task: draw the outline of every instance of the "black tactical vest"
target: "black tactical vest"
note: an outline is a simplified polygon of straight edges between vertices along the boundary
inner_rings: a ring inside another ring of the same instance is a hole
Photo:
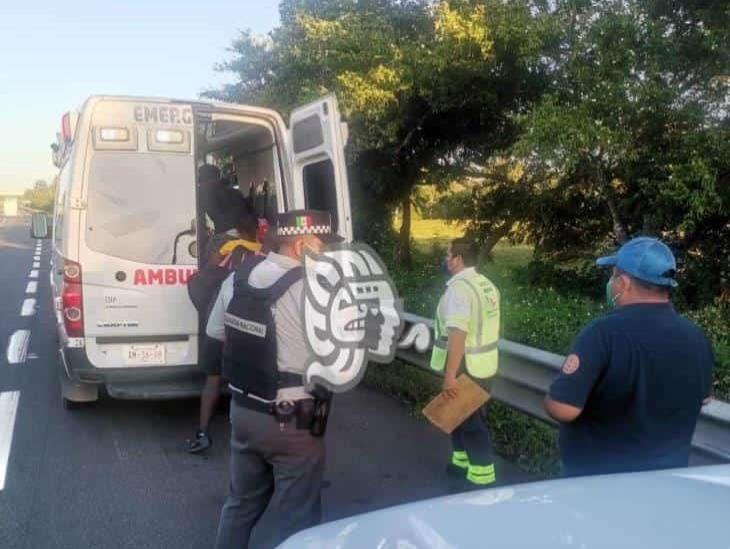
[[[303,385],[302,375],[278,372],[276,332],[272,309],[275,304],[292,285],[304,275],[301,266],[289,270],[272,285],[266,288],[253,288],[248,281],[252,270],[263,261],[265,257],[248,254],[234,274],[234,292],[225,315],[225,328],[226,342],[224,348],[223,375],[233,387],[247,394],[270,401],[275,400],[279,388]]]

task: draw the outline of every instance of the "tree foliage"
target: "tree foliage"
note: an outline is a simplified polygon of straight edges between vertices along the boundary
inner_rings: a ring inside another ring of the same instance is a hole
[[[399,206],[404,213],[399,248],[402,259],[408,261],[410,207],[417,184],[435,183],[445,190],[456,180],[467,188],[443,205],[451,217],[465,222],[487,253],[500,238],[532,241],[541,258],[587,257],[637,234],[661,235],[680,255],[685,295],[692,302],[709,301],[727,287],[730,246],[729,166],[730,4],[697,0],[286,0],[280,3],[281,25],[263,38],[244,30],[220,69],[235,74],[236,82],[208,95],[233,101],[267,105],[284,111],[329,92],[335,92],[352,131],[348,156],[356,219],[364,239],[382,231],[390,211]]]
[[[693,2],[674,2],[674,10],[667,10],[664,3],[648,1],[605,0],[581,3],[567,2],[555,12],[563,21],[560,53],[555,59],[555,84],[523,120],[523,131],[514,152],[525,164],[539,164],[564,192],[545,195],[560,201],[535,215],[533,238],[544,252],[595,251],[596,243],[622,242],[636,234],[658,235],[668,241],[681,256],[686,292],[692,300],[707,299],[727,283],[730,198],[727,109],[728,86],[722,78],[730,69],[726,26],[712,20],[714,31],[708,24],[711,14]],[[574,209],[568,212],[560,205],[571,205]],[[729,21],[727,6],[723,16]]]
[[[52,212],[55,195],[55,184],[50,185],[44,180],[36,180],[32,188],[25,191],[23,196],[23,200],[27,201],[31,208],[48,212]]]
[[[233,58],[219,68],[236,73],[239,81],[211,95],[229,100],[263,103],[286,111],[300,103],[334,90],[351,127],[350,172],[361,195],[382,206],[376,209],[387,214],[388,208],[399,205],[407,212],[413,186],[429,178],[437,177],[444,166],[466,162],[470,157],[509,143],[516,134],[511,115],[541,92],[538,28],[527,1],[431,2],[425,0],[291,1],[281,2],[281,26],[264,39],[245,31],[232,48]],[[409,248],[408,215],[404,217],[400,251],[407,263]]]

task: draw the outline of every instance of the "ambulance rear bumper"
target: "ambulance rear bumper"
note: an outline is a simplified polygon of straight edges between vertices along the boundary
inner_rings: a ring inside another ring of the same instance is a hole
[[[68,378],[75,382],[84,384],[105,385],[108,394],[114,398],[125,399],[147,399],[158,400],[199,397],[206,375],[196,364],[158,367],[139,367],[97,368],[91,364],[84,348],[61,348],[60,353],[60,360]]]

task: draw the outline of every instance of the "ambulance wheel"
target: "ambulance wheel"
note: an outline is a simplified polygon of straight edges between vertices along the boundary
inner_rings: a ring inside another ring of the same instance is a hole
[[[97,401],[99,397],[98,394],[98,386],[96,385],[81,383],[70,380],[63,368],[59,368],[59,378],[63,407],[67,410],[74,410],[79,408],[88,403]]]

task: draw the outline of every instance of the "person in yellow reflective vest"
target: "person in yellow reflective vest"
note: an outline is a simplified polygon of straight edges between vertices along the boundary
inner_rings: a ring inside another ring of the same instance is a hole
[[[443,392],[446,398],[453,399],[457,375],[464,369],[469,376],[478,380],[488,380],[496,374],[498,367],[498,352],[497,347],[500,325],[500,295],[494,284],[475,270],[478,250],[474,242],[464,237],[452,241],[448,247],[444,266],[452,276],[447,283],[447,288],[438,305],[434,327],[435,335],[431,359],[431,368],[438,371],[444,371]],[[481,487],[494,483],[496,478],[488,429],[485,420],[485,409],[477,411],[452,433],[453,454],[447,469],[448,475],[467,480],[467,487]]]

